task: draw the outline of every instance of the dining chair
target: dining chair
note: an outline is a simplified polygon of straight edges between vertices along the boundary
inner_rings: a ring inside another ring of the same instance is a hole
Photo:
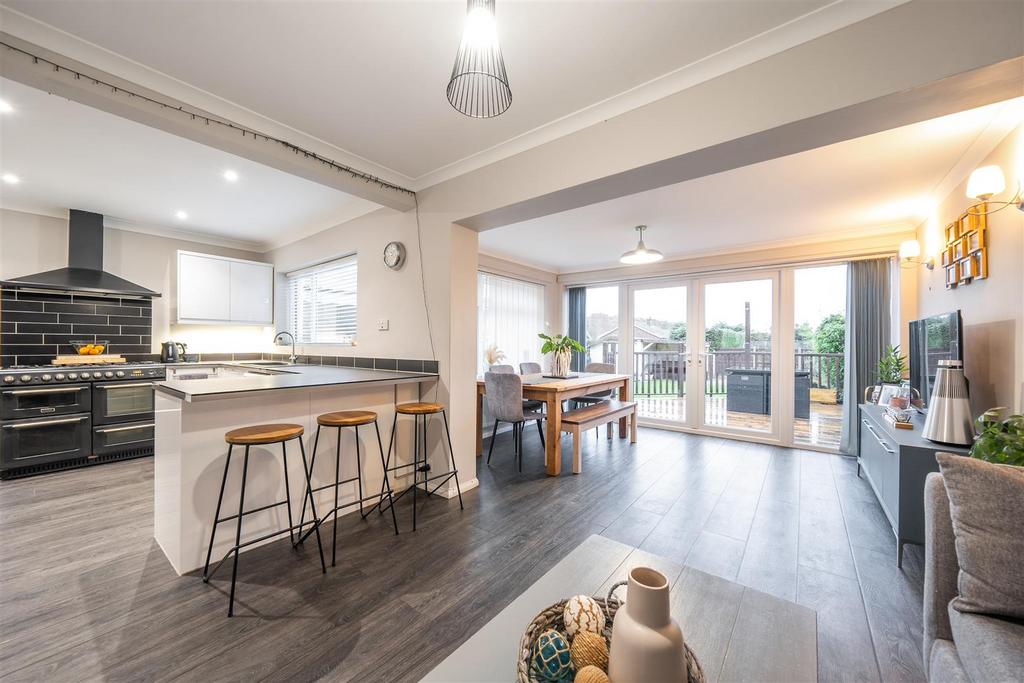
[[[535,362],[522,362],[520,365],[520,374],[524,375],[535,374],[542,374],[542,368],[540,364]]]
[[[523,428],[526,423],[532,421],[537,424],[542,446],[544,446],[543,421],[545,416],[537,411],[525,411],[522,393],[522,381],[519,375],[513,373],[489,372],[484,375],[486,405],[488,410],[494,421],[494,425],[487,460],[488,465],[492,455],[499,423],[504,422],[509,423],[513,426],[514,456],[518,462],[518,470],[522,472],[522,446]]]
[[[538,411],[542,409],[544,405],[542,401],[531,399],[523,399],[523,409],[527,411]],[[489,371],[500,374],[516,374],[513,366],[505,364],[491,366]]]

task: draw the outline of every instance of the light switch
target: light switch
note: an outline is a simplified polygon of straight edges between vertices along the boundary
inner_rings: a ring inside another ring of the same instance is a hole
[[[389,331],[389,319],[379,319],[377,325],[378,331]]]

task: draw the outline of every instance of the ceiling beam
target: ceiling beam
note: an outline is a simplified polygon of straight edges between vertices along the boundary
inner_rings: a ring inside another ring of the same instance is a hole
[[[354,169],[350,173],[298,151],[265,136],[241,132],[245,127],[203,110],[5,33],[0,32],[0,41],[16,49],[0,48],[0,76],[235,155],[399,211],[406,211],[415,207],[415,196],[412,192]],[[207,123],[206,119],[223,122],[232,126]],[[28,55],[35,55],[46,61],[39,61]]]

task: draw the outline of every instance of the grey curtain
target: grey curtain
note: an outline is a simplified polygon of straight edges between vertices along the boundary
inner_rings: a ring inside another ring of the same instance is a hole
[[[571,287],[567,289],[568,297],[568,335],[586,346],[586,287]],[[570,366],[573,371],[583,371],[586,360],[584,354],[573,352]]]
[[[865,388],[875,383],[878,363],[884,349],[891,341],[891,317],[890,304],[891,288],[889,259],[884,258],[849,262],[848,266],[846,314],[844,412],[841,434],[840,451],[855,456],[859,451],[858,406],[862,401]]]

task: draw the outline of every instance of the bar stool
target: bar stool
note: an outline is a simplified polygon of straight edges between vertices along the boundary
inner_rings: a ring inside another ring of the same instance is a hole
[[[451,443],[450,433],[444,404],[429,402],[411,402],[397,405],[392,430],[388,453],[385,463],[385,472],[394,472],[413,467],[414,479],[411,489],[413,493],[413,531],[416,531],[417,515],[417,489],[420,482],[419,472],[423,473],[422,481],[428,497],[451,479],[455,479],[459,499],[460,509],[464,509],[458,478],[458,474]],[[428,461],[427,440],[427,417],[441,413],[443,418],[445,433],[452,469],[436,475],[430,476],[431,467]],[[414,416],[414,462],[390,467],[390,461],[393,447],[397,456],[397,440],[396,433],[397,421],[400,414]],[[391,509],[399,499],[410,491],[407,488],[392,499],[389,505]],[[428,486],[428,482],[442,480],[431,491]],[[422,422],[422,437],[419,431]],[[379,507],[382,501],[373,507]],[[380,508],[381,515],[384,510]]]
[[[301,437],[305,431],[301,425],[289,424],[263,424],[236,429],[225,433],[225,440],[229,445],[228,453],[218,499],[202,581],[206,584],[227,558],[234,552],[234,563],[232,573],[228,615],[232,617],[240,549],[287,532],[294,542],[294,531],[301,531],[301,525],[293,525],[287,459],[287,442],[298,438],[303,462],[303,469],[307,482],[307,493],[314,521],[322,570],[326,574],[326,569],[319,532],[319,523],[309,488],[309,471],[306,467],[306,459]],[[249,510],[244,509],[245,494],[250,447],[257,445],[266,445],[281,443],[286,493],[286,500]],[[281,505],[287,506],[289,528],[276,531],[241,543],[242,520],[244,516],[270,509]],[[234,445],[245,446],[238,514],[221,518],[220,513]],[[217,525],[237,518],[235,544],[210,572],[209,568]]]
[[[377,419],[377,412],[363,410],[328,412],[317,417],[317,430],[310,462],[309,478],[311,479],[317,453],[318,443],[322,427],[337,428],[337,440],[335,471],[335,481],[312,489],[309,496],[304,497],[299,527],[305,526],[306,502],[312,500],[311,494],[329,488],[334,488],[334,508],[322,516],[316,524],[321,524],[330,516],[334,516],[334,528],[332,534],[332,567],[336,565],[336,539],[337,517],[339,510],[358,504],[363,518],[363,501],[375,499],[382,503],[385,489],[389,500],[392,501],[392,490],[388,479],[381,439]],[[372,423],[375,428],[381,462],[385,469],[381,496],[363,496],[361,469],[361,458],[358,427]],[[355,432],[357,475],[343,480],[340,478],[341,434],[344,427],[353,427]],[[358,499],[339,505],[339,490],[340,486],[355,481],[358,485]],[[301,544],[314,530],[312,528],[299,538],[297,544]],[[392,508],[393,524],[396,536],[398,533],[397,520]]]

